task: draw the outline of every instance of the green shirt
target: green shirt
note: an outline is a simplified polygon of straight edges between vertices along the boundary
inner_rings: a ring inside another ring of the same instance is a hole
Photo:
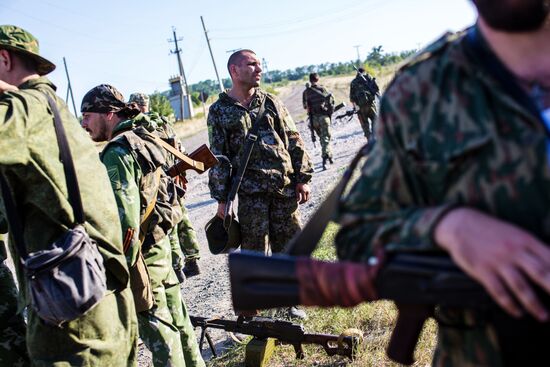
[[[69,201],[63,166],[59,158],[59,150],[54,129],[53,116],[44,93],[48,94],[55,100],[60,113],[70,147],[77,176],[86,220],[85,227],[91,237],[96,240],[108,270],[122,285],[126,285],[128,280],[128,272],[122,249],[120,234],[120,224],[114,199],[106,172],[98,157],[96,148],[90,140],[88,135],[71,114],[64,102],[55,95],[55,86],[47,79],[43,77],[22,83],[17,91],[0,94],[0,168],[7,179],[9,187],[16,199],[23,226],[25,245],[28,253],[46,249],[68,229],[76,224]],[[5,219],[4,207],[0,213],[0,219]]]

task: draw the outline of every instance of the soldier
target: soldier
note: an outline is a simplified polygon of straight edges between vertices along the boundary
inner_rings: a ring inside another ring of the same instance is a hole
[[[154,366],[204,366],[187,310],[181,296],[179,284],[171,264],[170,244],[167,235],[181,218],[174,187],[172,181],[164,172],[162,168],[166,162],[168,153],[150,139],[151,135],[145,127],[154,124],[150,117],[143,114],[132,104],[126,104],[121,93],[112,86],[103,84],[91,89],[83,98],[81,109],[83,116],[82,126],[87,130],[94,141],[110,141],[101,153],[101,159],[106,167],[115,196],[122,225],[121,235],[130,265],[135,265],[141,250],[149,275],[154,298],[154,305],[152,309],[138,312],[140,336],[153,355]]]
[[[172,259],[175,272],[181,282],[187,277],[191,277],[200,274],[200,269],[197,262],[200,258],[199,245],[196,232],[190,221],[187,210],[183,202],[182,197],[180,203],[183,214],[183,218],[169,234],[172,250]],[[168,119],[153,112],[150,112],[149,97],[143,93],[134,93],[130,95],[129,102],[133,102],[137,104],[140,111],[153,117],[157,122],[158,128],[162,129],[167,137],[175,142],[179,150],[185,153],[185,149],[177,137],[176,133]]]
[[[520,1],[474,0],[479,14],[476,25],[456,35],[447,34],[430,46],[400,70],[381,101],[377,143],[358,180],[344,200],[340,214],[341,229],[336,240],[339,258],[364,261],[380,246],[390,243],[392,251],[446,251],[463,270],[482,284],[495,301],[512,316],[531,315],[514,324],[549,333],[549,310],[540,303],[540,294],[550,292],[550,166],[550,41],[550,19],[548,2],[541,0]],[[523,350],[496,337],[493,322],[472,311],[460,311],[441,308],[438,346],[434,356],[434,365],[457,366],[500,366],[516,356],[522,365],[535,365],[534,359],[545,355],[548,338],[538,341],[534,333],[509,334],[536,350]],[[534,285],[540,287],[542,293],[535,294]]]
[[[218,100],[211,106],[207,122],[211,150],[215,154],[228,156],[233,165],[233,170],[237,171],[241,162],[242,148],[247,139],[247,133],[251,128],[263,103],[266,112],[259,122],[257,138],[238,193],[238,216],[241,226],[242,248],[267,253],[270,246],[273,253],[281,252],[285,245],[301,227],[298,205],[307,202],[310,197],[309,183],[313,171],[311,162],[294,122],[287,109],[278,98],[259,89],[261,74],[260,60],[252,50],[241,50],[232,54],[228,61],[228,69],[234,86],[227,92],[222,92]],[[227,165],[219,165],[212,168],[209,173],[209,186],[211,195],[218,203],[217,215],[223,219],[227,197],[231,186],[231,179]]]
[[[307,109],[311,125],[319,137],[322,153],[322,164],[323,170],[326,170],[326,165],[327,161],[333,164],[332,153],[330,147],[330,140],[331,136],[330,131],[331,116],[334,111],[334,98],[332,93],[328,92],[326,88],[319,84],[319,75],[316,73],[312,73],[308,76],[312,86],[306,88],[303,93],[303,100],[304,108]]]
[[[44,76],[55,69],[55,65],[39,55],[38,41],[30,33],[16,26],[2,25],[0,30],[0,95],[0,168],[6,190],[10,191],[17,207],[25,209],[18,211],[22,218],[9,218],[21,222],[27,253],[49,249],[54,241],[74,225],[74,214],[69,202],[64,167],[60,160],[52,113],[46,97],[51,97],[58,109],[72,154],[86,220],[84,226],[87,232],[97,243],[105,264],[108,292],[99,303],[83,315],[58,327],[49,325],[39,318],[33,307],[28,307],[26,340],[29,357],[33,365],[79,365],[112,366],[135,365],[137,348],[137,324],[132,295],[128,285],[128,269],[123,254],[117,210],[105,170],[97,156],[97,151],[65,104],[55,93],[56,87]],[[27,289],[26,276],[20,273],[20,289]],[[3,289],[1,302],[12,299],[13,295]],[[2,207],[0,222],[5,224],[6,214]],[[21,299],[23,305],[29,304],[27,299]],[[5,83],[16,87],[7,88]],[[26,298],[25,291],[19,295]],[[15,262],[21,261],[17,255]]]
[[[374,136],[374,123],[376,116],[375,98],[378,93],[379,89],[374,78],[367,74],[363,68],[358,68],[356,77],[352,81],[350,87],[350,100],[355,106],[359,108],[358,117],[365,136],[370,141]]]

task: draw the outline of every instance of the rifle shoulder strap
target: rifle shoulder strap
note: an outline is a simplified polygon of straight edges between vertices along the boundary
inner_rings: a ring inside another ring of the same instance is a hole
[[[234,200],[239,189],[241,183],[251,155],[253,148],[258,137],[257,136],[261,120],[265,114],[265,105],[266,101],[269,97],[266,95],[260,106],[258,113],[251,127],[246,136],[246,141],[244,146],[242,150],[243,152],[239,164],[238,170],[235,175],[232,179],[232,184],[226,201],[226,205],[227,205]]]
[[[148,204],[142,219],[140,223],[140,227],[139,238],[140,243],[142,245],[148,230],[153,210],[157,201],[158,194],[160,186],[160,181],[162,172],[162,168],[158,167],[154,173],[154,183],[156,188],[155,193],[152,199]]]
[[[354,158],[340,181],[337,185],[326,198],[310,219],[302,231],[293,237],[286,246],[284,253],[296,256],[309,256],[315,249],[335,211],[339,203],[339,200],[349,181],[355,168],[362,157],[368,156],[374,145],[374,141],[365,145]]]
[[[328,93],[324,93],[318,89],[313,87],[308,88],[313,91],[318,94],[319,94],[325,98],[327,98],[331,96],[331,93],[327,92]]]
[[[203,162],[196,161],[184,154],[173,146],[169,144],[159,137],[153,134],[147,134],[147,136],[153,140],[156,144],[162,147],[177,158],[185,162],[192,167],[196,171],[199,173],[203,173],[205,171]]]

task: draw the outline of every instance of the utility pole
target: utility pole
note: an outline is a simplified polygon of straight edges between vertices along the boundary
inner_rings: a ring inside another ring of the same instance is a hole
[[[262,58],[262,68],[265,72],[264,74],[265,76],[265,80],[267,84],[268,82],[269,84],[270,80],[269,74],[267,60],[266,62],[265,58]]]
[[[359,47],[361,47],[361,45],[356,45],[352,47],[356,48],[357,56],[357,60],[360,64],[361,62],[361,60],[359,51]]]
[[[200,16],[202,25],[207,43],[211,57],[213,64],[216,76],[219,84],[220,92],[224,92],[224,88],[218,73],[216,65],[212,51],[209,38],[207,32],[204,21],[202,16]]]
[[[179,69],[180,75],[183,81],[182,91],[181,106],[181,117],[184,121],[184,100],[186,101],[188,106],[189,112],[189,116],[191,119],[193,114],[192,111],[192,103],[184,70],[180,55],[181,51],[178,45],[178,41],[182,41],[182,38],[177,39],[176,34],[175,27],[172,27],[173,35],[173,40],[169,40],[169,42],[173,42],[175,45],[175,50],[170,50],[171,54],[176,54],[178,62]]]
[[[65,101],[66,103],[68,102],[69,94],[70,94],[72,102],[74,113],[76,118],[78,118],[78,116],[77,112],[74,98],[72,88],[68,71],[68,69],[65,57],[63,57],[64,68],[65,68],[68,83],[67,92],[67,93]]]

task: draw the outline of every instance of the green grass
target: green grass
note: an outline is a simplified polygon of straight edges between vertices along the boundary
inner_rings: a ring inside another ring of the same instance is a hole
[[[364,303],[353,308],[306,308],[309,319],[303,323],[304,327],[308,333],[328,333],[338,335],[347,329],[360,329],[364,335],[363,340],[359,347],[356,359],[351,361],[344,357],[336,356],[328,357],[320,346],[312,345],[305,345],[304,349],[306,357],[302,360],[296,360],[293,348],[287,345],[282,345],[277,347],[268,365],[272,367],[287,366],[324,366],[328,367],[345,366],[400,366],[388,359],[384,353],[395,323],[397,312],[393,302],[380,301],[371,303]],[[415,366],[426,366],[430,364],[436,340],[436,323],[431,319],[425,326],[415,352],[416,361]],[[313,257],[324,260],[334,260],[336,257],[334,245],[334,238],[338,230],[338,225],[331,223],[327,228]],[[214,367],[236,367],[244,366],[244,346],[237,346],[223,356],[209,362],[208,365]]]

